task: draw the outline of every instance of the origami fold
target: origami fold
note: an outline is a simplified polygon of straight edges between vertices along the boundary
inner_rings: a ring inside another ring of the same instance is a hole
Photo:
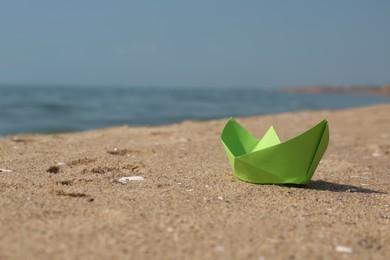
[[[236,177],[247,182],[266,184],[307,184],[310,180],[327,148],[329,140],[329,135],[328,122],[324,120],[305,132],[295,137],[284,142],[280,141],[272,125],[260,141],[245,129],[237,122],[232,117],[225,126],[221,134],[221,139],[230,164]]]

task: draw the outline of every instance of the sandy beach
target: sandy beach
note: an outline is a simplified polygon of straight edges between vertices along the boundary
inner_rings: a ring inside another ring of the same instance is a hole
[[[234,177],[223,149],[219,136],[226,119],[201,122],[187,121],[177,124],[154,127],[134,127],[128,126],[73,133],[45,135],[25,134],[0,138],[0,259],[390,259],[390,104],[334,111],[306,111],[242,118],[236,120],[260,138],[272,124],[283,141],[301,133],[325,118],[330,122],[330,144],[309,185],[304,187],[273,185],[259,185],[243,182]],[[141,176],[145,179],[121,183],[120,177]]]

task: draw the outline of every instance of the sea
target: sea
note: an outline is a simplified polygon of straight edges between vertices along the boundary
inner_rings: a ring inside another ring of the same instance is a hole
[[[260,115],[303,110],[337,109],[363,106],[390,102],[390,98],[379,96],[369,96],[345,94],[328,94],[289,93],[279,89],[245,88],[236,87],[228,88],[178,87],[77,87],[55,86],[0,86],[0,136],[27,133],[55,133],[75,131],[79,131],[123,125],[138,126],[146,126],[176,123],[185,120],[204,120],[243,116]]]

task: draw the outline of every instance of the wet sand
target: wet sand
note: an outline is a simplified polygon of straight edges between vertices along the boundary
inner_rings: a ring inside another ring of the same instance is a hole
[[[386,259],[390,259],[390,103],[375,106],[335,111],[305,111],[236,119],[260,138],[272,124],[283,141],[301,133],[325,118],[330,122],[330,145],[310,184],[305,187],[249,184],[236,179],[233,175],[218,136],[227,120],[215,120],[203,122],[188,121],[178,124],[155,127],[120,127],[75,133],[48,135],[24,135],[0,137],[0,259]],[[122,183],[118,179],[127,176],[142,176],[145,180]]]

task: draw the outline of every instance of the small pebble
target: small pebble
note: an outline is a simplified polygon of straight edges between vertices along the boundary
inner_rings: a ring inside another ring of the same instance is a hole
[[[56,164],[59,166],[63,166],[67,165],[67,164],[63,162],[60,162]]]
[[[344,246],[336,246],[335,250],[338,252],[343,253],[348,253],[348,254],[352,253],[352,248]]]
[[[167,230],[167,231],[171,233],[175,230],[171,227],[168,227]]]
[[[129,176],[127,177],[123,177],[118,180],[118,182],[119,182],[123,184],[125,184],[130,181],[142,181],[145,179],[141,176]]]
[[[382,154],[378,152],[375,152],[371,155],[375,157],[380,157]]]
[[[11,173],[12,171],[12,170],[0,168],[0,172],[5,173]]]
[[[221,196],[218,196],[218,199],[223,201],[225,199]]]

